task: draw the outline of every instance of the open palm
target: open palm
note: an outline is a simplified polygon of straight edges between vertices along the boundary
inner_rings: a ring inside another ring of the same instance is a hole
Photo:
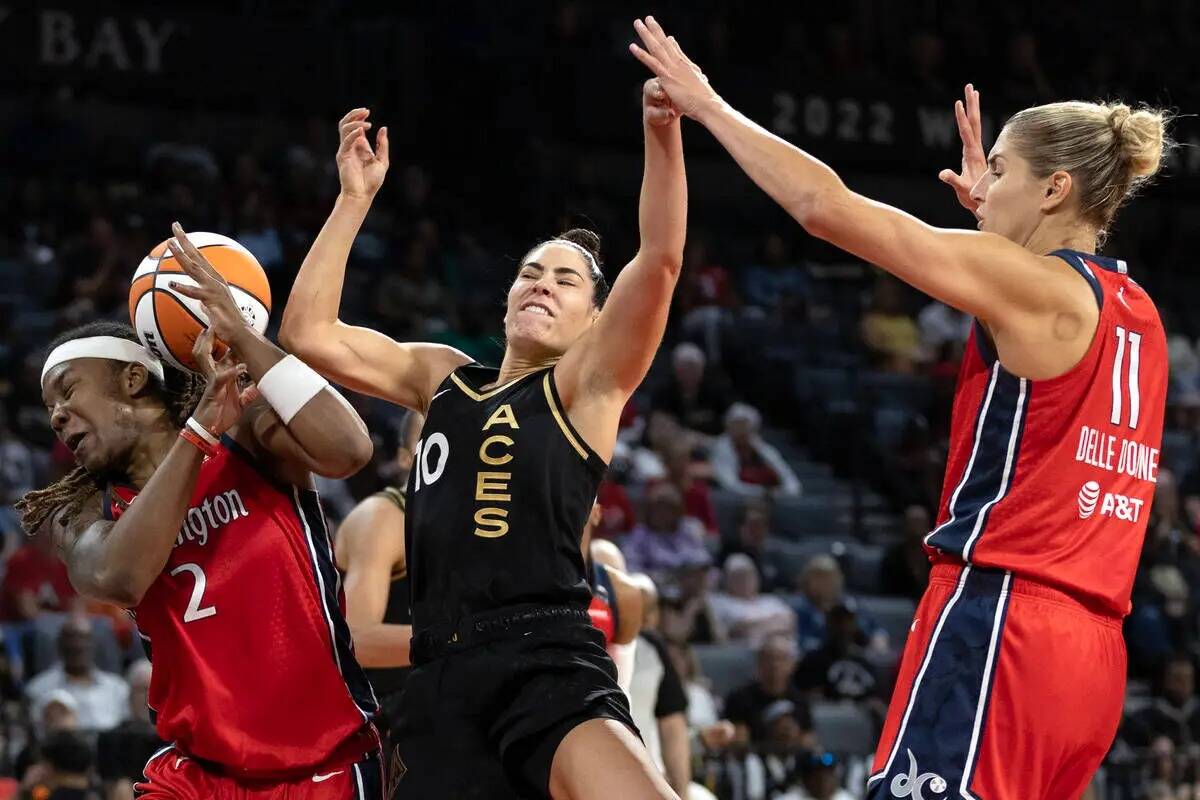
[[[979,98],[979,92],[974,89],[972,84],[966,84],[964,91],[964,100],[956,101],[955,108],[955,115],[962,145],[962,159],[961,172],[956,174],[953,170],[945,169],[939,173],[939,179],[951,186],[954,190],[961,205],[974,214],[979,204],[971,198],[971,190],[988,169],[987,160],[982,144],[982,127]]]
[[[386,126],[380,129],[376,136],[374,150],[365,135],[372,124],[366,119],[370,113],[369,109],[359,108],[351,111],[343,117],[339,124],[340,145],[336,158],[342,194],[350,197],[371,199],[382,185],[389,163],[389,150]]]

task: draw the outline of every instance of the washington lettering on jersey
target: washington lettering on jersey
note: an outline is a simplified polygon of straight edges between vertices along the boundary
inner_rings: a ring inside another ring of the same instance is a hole
[[[317,492],[278,483],[249,452],[227,435],[216,453],[202,462],[189,505],[166,565],[134,610],[140,635],[155,666],[148,696],[159,737],[174,744],[183,755],[216,763],[230,774],[248,778],[298,775],[307,779],[317,767],[344,753],[348,763],[375,746],[368,724],[379,705],[353,653],[350,632],[340,610],[344,600]],[[105,517],[116,520],[137,495],[129,486],[110,486],[106,494]]]
[[[202,546],[207,545],[210,534],[240,518],[248,517],[249,513],[237,489],[233,489],[205,498],[201,504],[191,506],[187,511],[174,547],[178,547],[186,542],[195,542]]]

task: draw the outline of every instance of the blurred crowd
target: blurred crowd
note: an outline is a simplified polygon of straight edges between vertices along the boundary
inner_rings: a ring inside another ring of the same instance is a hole
[[[726,186],[703,151],[692,164],[693,222],[668,336],[649,378],[626,410],[612,468],[598,498],[604,512],[596,535],[618,543],[632,572],[649,576],[658,598],[649,633],[665,652],[655,712],[664,739],[685,735],[695,782],[735,800],[847,800],[860,796],[915,602],[930,570],[920,542],[936,514],[948,437],[949,399],[971,320],[808,238],[779,214],[732,220],[703,212],[707,198],[759,204],[746,186]],[[129,275],[172,222],[231,235],[254,252],[271,277],[277,318],[294,275],[335,196],[335,118],[267,118],[200,138],[172,119],[111,136],[122,109],[68,85],[37,97],[30,116],[4,121],[4,178],[0,184],[0,405],[0,796],[125,798],[156,743],[145,701],[151,667],[128,616],[78,599],[49,541],[25,537],[10,506],[24,493],[69,469],[71,454],[50,435],[37,383],[45,342],[69,326],[98,318],[125,319]],[[547,120],[518,96],[498,114],[533,114],[512,159],[438,151],[430,131],[414,130],[352,254],[342,315],[398,338],[450,343],[486,364],[499,362],[503,296],[517,255],[536,239],[582,221],[606,237],[610,280],[634,246],[638,148],[594,142],[583,113]],[[893,13],[885,2],[854,2],[770,28],[768,45],[745,33],[767,11],[697,8],[681,26],[710,75],[735,75],[746,67],[868,85],[883,76],[906,92],[949,105],[965,53],[986,53],[993,73],[973,76],[1016,105],[1058,99],[1065,93],[1161,100],[1166,86],[1191,87],[1196,60],[1174,58],[1200,39],[1196,3],[1146,3],[1134,40],[1117,61],[1105,47],[1055,48],[1047,32],[1069,26],[1103,32],[1112,19],[1072,2],[1035,19],[1018,7],[925,4],[905,18],[905,36],[884,36]],[[1170,333],[1171,387],[1163,464],[1126,632],[1131,677],[1126,719],[1095,790],[1104,799],[1174,798],[1200,787],[1200,705],[1194,684],[1200,634],[1200,324],[1187,307],[1197,196],[1181,190],[1134,207],[1108,243],[1160,300]],[[594,26],[601,4],[571,1],[541,28],[566,66],[540,76],[561,100],[589,60],[621,59],[615,28]],[[404,470],[398,410],[355,396],[376,441],[376,461],[358,476],[321,485],[333,523]],[[499,58],[503,13],[480,8],[481,24],[444,43],[479,66]],[[891,201],[923,208],[943,186],[896,163]]]

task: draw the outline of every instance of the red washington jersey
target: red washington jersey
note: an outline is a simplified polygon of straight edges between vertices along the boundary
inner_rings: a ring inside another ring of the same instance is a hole
[[[234,777],[279,777],[300,774],[344,755],[351,762],[375,746],[369,724],[378,707],[371,688],[352,653],[350,633],[343,616],[344,600],[317,492],[275,482],[232,438],[225,436],[217,455],[205,458],[170,560],[132,613],[154,664],[149,700],[159,736],[193,758],[211,762]],[[115,520],[136,494],[127,487],[112,486],[105,496],[105,516]]]
[[[1165,333],[1153,301],[1127,273],[1126,262],[1063,249],[1054,253],[1089,281],[1101,309],[1095,336],[1083,359],[1064,375],[1048,380],[1027,380],[1004,370],[978,324],[973,328],[962,364],[953,407],[950,447],[937,526],[924,540],[936,558],[1009,570],[1018,576],[1057,587],[1103,613],[1123,616],[1129,612],[1131,591],[1157,478],[1168,376]]]

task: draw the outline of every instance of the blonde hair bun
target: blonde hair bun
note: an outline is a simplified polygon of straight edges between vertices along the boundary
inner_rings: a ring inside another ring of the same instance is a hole
[[[1164,112],[1145,109],[1134,110],[1124,103],[1106,104],[1109,125],[1130,166],[1131,175],[1135,178],[1146,178],[1154,175],[1159,170],[1164,149],[1166,118]]]

